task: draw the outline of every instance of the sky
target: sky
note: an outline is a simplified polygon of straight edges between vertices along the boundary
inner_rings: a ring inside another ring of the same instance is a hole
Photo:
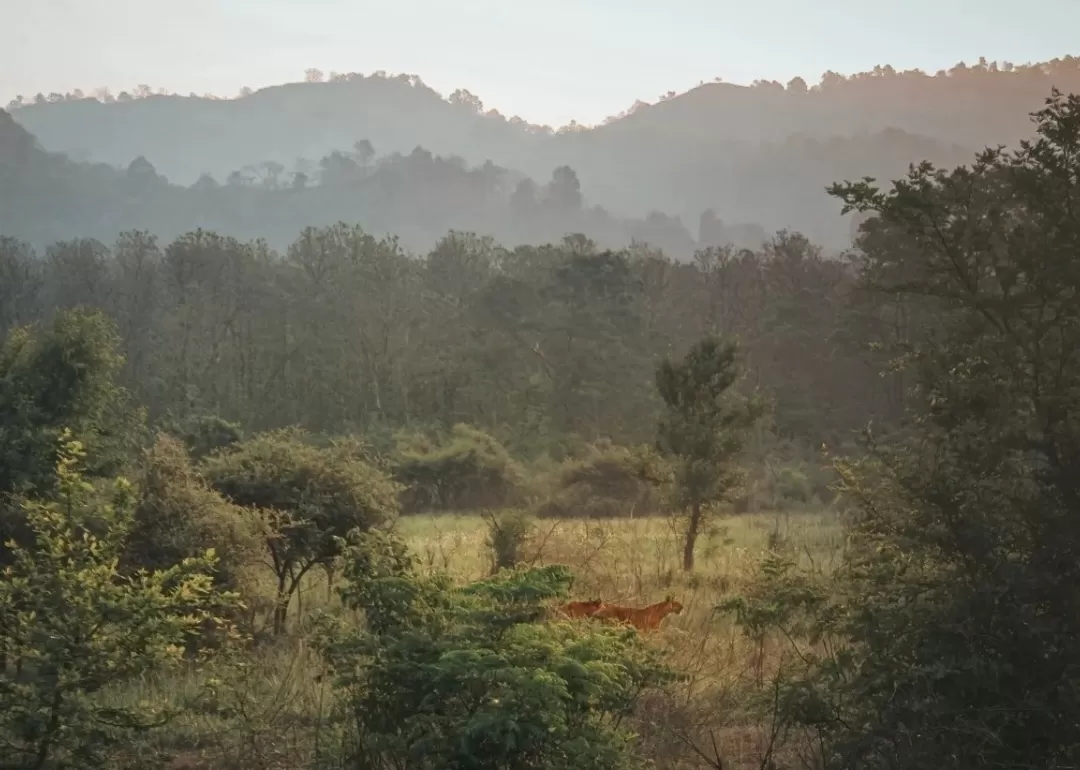
[[[670,90],[680,92],[716,78],[744,84],[760,78],[785,82],[797,75],[814,84],[827,69],[848,75],[881,64],[934,71],[980,58],[1021,63],[1080,53],[1080,0],[892,0],[749,0],[369,0],[0,0],[0,105],[20,95],[110,87],[115,93],[142,83],[172,92],[235,95],[241,87],[256,88],[302,79],[305,68],[344,72],[414,74],[444,95],[465,87],[499,112],[558,127],[573,119],[589,125],[622,111],[639,99],[651,102]]]

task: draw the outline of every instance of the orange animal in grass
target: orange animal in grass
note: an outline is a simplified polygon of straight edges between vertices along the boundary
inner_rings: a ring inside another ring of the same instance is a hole
[[[600,599],[595,599],[588,601],[579,601],[571,602],[558,608],[561,613],[568,618],[574,619],[591,617],[599,610],[605,606]]]
[[[632,625],[640,631],[656,630],[668,614],[681,613],[683,605],[669,595],[664,601],[641,608],[612,605],[605,605],[593,616],[604,621],[627,623]]]

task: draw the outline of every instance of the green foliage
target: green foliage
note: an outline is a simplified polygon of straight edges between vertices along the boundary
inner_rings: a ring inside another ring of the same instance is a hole
[[[376,552],[358,558],[367,574],[353,576],[343,594],[347,602],[364,611],[370,621],[367,632],[344,626],[328,631],[323,648],[355,731],[356,747],[352,762],[364,767],[469,768],[632,768],[645,766],[621,720],[632,712],[641,693],[672,678],[633,630],[533,622],[544,613],[544,602],[565,595],[573,576],[563,567],[508,572],[455,591],[444,576],[422,577],[411,571],[400,547],[389,547],[385,538],[377,538]]]
[[[775,462],[769,459],[762,481],[763,490],[768,508],[775,510],[822,508],[831,504],[836,496],[833,486],[838,482],[835,470],[830,466],[823,466],[810,460],[795,458]]]
[[[700,530],[706,506],[724,499],[742,478],[734,461],[744,445],[746,434],[763,412],[761,403],[736,394],[733,389],[741,375],[738,345],[710,335],[704,338],[690,350],[681,362],[663,361],[658,368],[656,376],[657,388],[667,408],[658,428],[659,449],[673,460],[677,501],[689,511],[684,552],[684,569],[689,572],[693,567],[695,541]]]
[[[736,625],[755,645],[756,653],[751,662],[759,687],[765,680],[765,643],[770,636],[779,633],[782,640],[780,658],[787,663],[777,673],[777,683],[783,694],[778,703],[774,693],[768,693],[771,700],[745,704],[752,713],[754,705],[764,710],[761,716],[772,718],[785,725],[810,724],[822,713],[816,679],[824,674],[831,677],[841,672],[837,662],[847,660],[846,641],[837,626],[839,615],[830,580],[797,567],[794,557],[782,543],[774,541],[760,560],[741,593],[722,602],[716,609],[733,616]]]
[[[763,417],[750,432],[740,463],[744,469],[745,479],[740,492],[733,496],[735,510],[741,512],[752,509],[758,511],[796,511],[817,510],[834,505],[837,499],[835,487],[838,477],[834,467],[835,457],[860,454],[856,433],[845,443],[837,445],[810,445],[803,441],[783,437],[772,422],[770,414]]]
[[[48,500],[29,500],[24,508],[35,542],[30,548],[8,543],[15,556],[0,582],[0,653],[24,674],[0,670],[0,750],[5,768],[106,768],[119,752],[131,749],[133,736],[160,723],[165,715],[142,707],[121,707],[108,702],[107,688],[150,673],[181,658],[184,640],[232,599],[213,591],[214,552],[189,558],[164,570],[123,575],[117,567],[132,523],[134,496],[129,483],[119,479],[108,489],[97,490],[81,473],[82,446],[65,435],[61,440],[53,495]]]
[[[487,519],[488,529],[486,544],[492,558],[492,572],[496,573],[503,568],[513,568],[522,562],[525,550],[535,529],[532,519],[526,512],[519,510],[510,510],[495,514],[490,514]]]
[[[601,440],[587,446],[583,457],[572,459],[565,462],[558,472],[558,488],[554,495],[539,508],[538,515],[561,518],[572,517],[592,518],[655,514],[663,508],[662,486],[670,481],[671,470],[665,459],[652,448],[646,445],[628,447]]]
[[[398,434],[394,454],[395,478],[406,487],[403,497],[406,510],[464,510],[511,505],[522,497],[523,471],[499,442],[484,431],[464,424],[456,424],[448,436],[432,439],[420,434],[404,432]]]
[[[834,188],[847,205],[875,211],[891,242],[867,242],[867,275],[880,288],[930,300],[933,328],[902,350],[918,386],[918,409],[906,437],[870,444],[870,458],[845,469],[845,493],[856,502],[854,528],[863,545],[849,567],[849,591],[875,599],[849,620],[848,631],[867,653],[855,682],[863,689],[865,709],[875,715],[866,731],[874,741],[904,741],[893,753],[905,765],[955,764],[955,757],[976,758],[981,764],[1042,766],[1073,762],[1080,753],[1080,638],[1077,634],[1080,533],[1078,480],[1080,476],[1080,331],[1075,310],[1080,286],[1075,257],[1080,221],[1071,203],[1080,190],[1076,149],[1080,142],[1080,97],[1055,94],[1035,117],[1038,136],[1015,151],[986,150],[971,167],[944,173],[924,163],[884,194],[865,183]],[[840,730],[837,746],[846,754],[877,756],[881,748],[856,748],[851,737]]]
[[[85,471],[89,476],[106,477],[119,471],[126,463],[132,446],[141,440],[142,414],[130,406],[127,395],[115,382],[123,360],[119,353],[120,344],[114,325],[100,312],[72,311],[58,313],[47,330],[21,326],[11,331],[0,348],[0,541],[14,540],[27,546],[32,536],[17,498],[26,494],[48,494],[55,481],[58,439],[68,429],[89,450],[90,464]],[[7,563],[11,552],[0,548],[0,565]]]
[[[466,595],[480,595],[495,599],[504,604],[537,604],[549,599],[565,596],[573,584],[574,574],[564,565],[550,565],[533,569],[512,569],[502,570],[489,578],[472,583],[461,590]]]
[[[780,468],[776,474],[776,492],[780,500],[804,504],[812,502],[814,492],[809,477],[804,471],[788,465]]]
[[[842,496],[850,503],[851,547],[826,600],[801,603],[785,579],[767,582],[752,625],[756,633],[767,620],[782,627],[787,611],[769,617],[762,607],[800,607],[810,612],[800,640],[812,643],[833,634],[841,643],[820,644],[792,682],[782,717],[815,736],[822,765],[843,768],[1055,767],[1075,764],[1080,752],[1080,599],[1074,587],[1080,579],[1080,492],[1080,372],[1076,258],[1080,221],[1071,203],[1080,191],[1080,98],[1055,95],[1035,117],[1039,137],[1011,153],[995,149],[981,154],[973,166],[945,172],[923,163],[884,193],[867,181],[833,188],[849,207],[877,213],[864,227],[861,243],[868,289],[905,301],[921,316],[908,340],[890,350],[916,386],[906,429],[883,437],[868,433],[865,457],[840,463]]]
[[[173,419],[164,421],[161,427],[164,431],[177,437],[183,442],[191,459],[197,463],[216,451],[229,448],[243,439],[243,431],[239,425],[212,414],[198,413],[181,420]]]
[[[215,587],[247,595],[255,591],[253,567],[260,560],[266,539],[265,523],[254,510],[237,506],[227,501],[196,473],[180,441],[162,432],[144,454],[131,531],[128,538],[122,563],[127,567],[154,570],[165,569],[213,548],[217,556],[214,573]]]
[[[816,619],[818,610],[828,601],[828,586],[813,582],[809,576],[797,569],[794,559],[781,548],[773,548],[762,557],[747,591],[739,596],[726,600],[718,606],[719,610],[733,614],[738,625],[751,636],[760,637],[779,627],[794,637],[814,636],[807,619]],[[813,637],[810,642],[818,642],[819,638]]]
[[[23,326],[10,332],[0,349],[0,495],[45,491],[53,480],[57,442],[63,430],[69,430],[86,446],[92,463],[87,472],[105,477],[122,467],[130,443],[138,439],[136,415],[128,407],[127,395],[115,382],[123,361],[115,325],[101,312],[76,310],[58,313],[47,331]]]
[[[651,441],[662,405],[653,382],[658,358],[687,349],[706,332],[738,335],[761,391],[777,405],[776,423],[785,432],[814,447],[884,414],[881,402],[895,391],[895,377],[881,378],[867,365],[866,343],[890,328],[886,318],[871,324],[869,312],[844,314],[857,266],[849,261],[830,259],[797,233],[780,234],[753,253],[707,248],[690,264],[641,244],[614,253],[577,234],[546,244],[503,248],[491,237],[451,231],[429,254],[411,254],[395,237],[375,238],[356,225],[340,224],[284,231],[281,249],[204,230],[174,235],[160,246],[149,232],[124,232],[111,249],[96,242],[72,241],[50,250],[50,270],[22,281],[23,265],[42,262],[26,244],[0,242],[0,262],[11,262],[19,320],[50,320],[56,303],[98,308],[117,320],[124,339],[122,382],[167,432],[183,437],[195,459],[238,438],[237,424],[254,433],[297,424],[316,433],[361,433],[392,455],[392,434],[422,426],[447,426],[444,433],[398,442],[433,461],[457,439],[449,427],[463,422],[494,437],[517,458],[569,457],[577,446],[605,438],[628,446]],[[525,505],[537,490],[509,483],[470,489],[488,499],[508,491],[510,504]],[[410,506],[442,505],[429,488],[419,488]],[[432,468],[421,466],[425,484]]]
[[[416,560],[401,540],[390,533],[375,530],[366,532],[353,532],[348,539],[348,546],[342,556],[342,572],[345,582],[339,591],[345,606],[363,609],[368,630],[375,635],[386,633],[395,628],[421,624],[430,614],[448,606],[453,584],[448,575],[437,573],[420,580],[414,574]],[[347,634],[342,639],[334,640],[334,645],[343,644],[347,655],[358,654],[357,641]]]
[[[386,523],[398,513],[399,486],[370,458],[363,445],[351,440],[335,440],[323,447],[313,445],[302,430],[282,430],[255,436],[205,460],[202,471],[214,489],[236,505],[254,508],[264,515],[267,533],[266,544],[277,579],[278,607],[275,616],[275,631],[283,632],[288,604],[304,576],[315,566],[330,566],[340,554],[342,539],[354,529],[368,530]]]

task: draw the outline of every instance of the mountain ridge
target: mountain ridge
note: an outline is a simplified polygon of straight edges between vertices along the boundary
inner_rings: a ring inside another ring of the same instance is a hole
[[[703,211],[714,209],[724,221],[755,222],[767,229],[797,228],[834,249],[845,246],[850,230],[822,189],[830,183],[851,176],[895,177],[904,173],[908,164],[927,159],[943,165],[962,164],[987,145],[1013,144],[1032,133],[1024,115],[1041,107],[1053,87],[1080,92],[1080,59],[1071,57],[1019,67],[983,61],[930,75],[919,71],[898,72],[887,66],[845,77],[829,72],[813,87],[796,77],[786,85],[763,81],[750,86],[710,82],[651,104],[640,102],[620,116],[594,126],[571,125],[557,131],[485,109],[481,100],[461,88],[446,98],[413,75],[336,75],[331,82],[290,83],[267,87],[233,99],[148,95],[103,104],[93,100],[64,101],[58,94],[14,111],[15,119],[51,151],[121,167],[142,156],[168,179],[188,185],[207,172],[221,181],[235,170],[271,161],[292,169],[365,139],[383,154],[408,153],[419,147],[442,157],[459,157],[468,164],[490,163],[544,180],[558,167],[571,166],[590,201],[625,216],[644,217],[657,210],[682,218],[690,228]]]

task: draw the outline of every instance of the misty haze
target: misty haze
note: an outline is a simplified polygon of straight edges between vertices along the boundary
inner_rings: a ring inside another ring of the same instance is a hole
[[[1069,1],[856,3],[550,0],[546,4],[257,0],[0,0],[0,473],[0,769],[232,770],[894,770],[1080,767],[1080,129],[1080,4]]]

